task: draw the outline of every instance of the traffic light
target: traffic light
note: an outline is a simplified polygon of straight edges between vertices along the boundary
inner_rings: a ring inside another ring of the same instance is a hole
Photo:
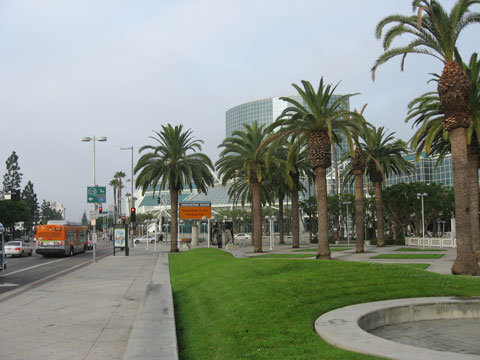
[[[126,222],[126,216],[122,216],[122,224],[125,224]]]
[[[103,210],[103,207],[101,206],[99,206],[99,214],[102,214]]]
[[[157,203],[160,204],[161,203],[161,199],[159,195],[157,198]]]
[[[136,221],[136,211],[135,207],[132,207],[131,210],[131,214],[130,212],[131,218],[131,223],[135,223]]]

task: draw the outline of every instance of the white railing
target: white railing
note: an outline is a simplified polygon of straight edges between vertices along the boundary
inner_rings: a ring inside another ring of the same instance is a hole
[[[405,237],[405,246],[430,247],[437,247],[441,248],[448,247],[456,247],[456,238],[449,238],[427,237],[423,238],[421,237]]]

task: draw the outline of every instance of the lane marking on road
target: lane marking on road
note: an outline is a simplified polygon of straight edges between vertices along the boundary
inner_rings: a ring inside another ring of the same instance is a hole
[[[19,286],[19,284],[5,283],[1,284],[0,283],[0,287],[14,287]]]
[[[26,268],[15,271],[0,275],[0,277],[3,277],[18,273],[36,268],[42,266],[55,262],[62,261],[66,260],[68,258],[63,258],[61,259],[55,260],[40,264]]]
[[[93,260],[89,259],[89,260],[58,272],[45,277],[29,284],[28,285],[33,287],[38,285],[42,283],[53,279],[61,275],[72,271],[83,266],[93,263]],[[106,254],[97,257],[97,260],[103,259],[105,257],[110,256],[110,254]]]

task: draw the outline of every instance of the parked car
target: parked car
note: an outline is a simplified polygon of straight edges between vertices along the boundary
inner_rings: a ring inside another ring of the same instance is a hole
[[[20,257],[24,255],[32,256],[33,250],[26,242],[21,240],[16,240],[18,241],[10,241],[5,244],[5,256],[18,256]]]
[[[251,235],[243,233],[238,233],[234,235],[234,240],[251,240]]]
[[[143,243],[148,243],[146,242],[154,243],[155,241],[155,237],[151,235],[144,235],[144,236],[137,238],[134,239],[134,243],[136,244]]]

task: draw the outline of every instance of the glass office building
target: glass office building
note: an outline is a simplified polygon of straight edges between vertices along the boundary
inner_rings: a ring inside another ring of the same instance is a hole
[[[240,131],[244,129],[244,124],[251,124],[256,121],[259,124],[263,124],[268,125],[274,122],[290,104],[279,97],[272,97],[241,104],[226,111],[226,137],[231,137],[234,131]],[[340,145],[335,145],[336,156],[338,164],[344,152],[348,150],[346,141],[344,139]],[[303,105],[307,105],[299,95],[287,96]],[[335,101],[342,96],[340,95],[333,95],[331,101]],[[335,187],[335,179],[331,177],[331,180],[329,184]],[[344,107],[349,110],[349,100],[347,99]],[[332,167],[334,164],[334,153],[332,150]]]

